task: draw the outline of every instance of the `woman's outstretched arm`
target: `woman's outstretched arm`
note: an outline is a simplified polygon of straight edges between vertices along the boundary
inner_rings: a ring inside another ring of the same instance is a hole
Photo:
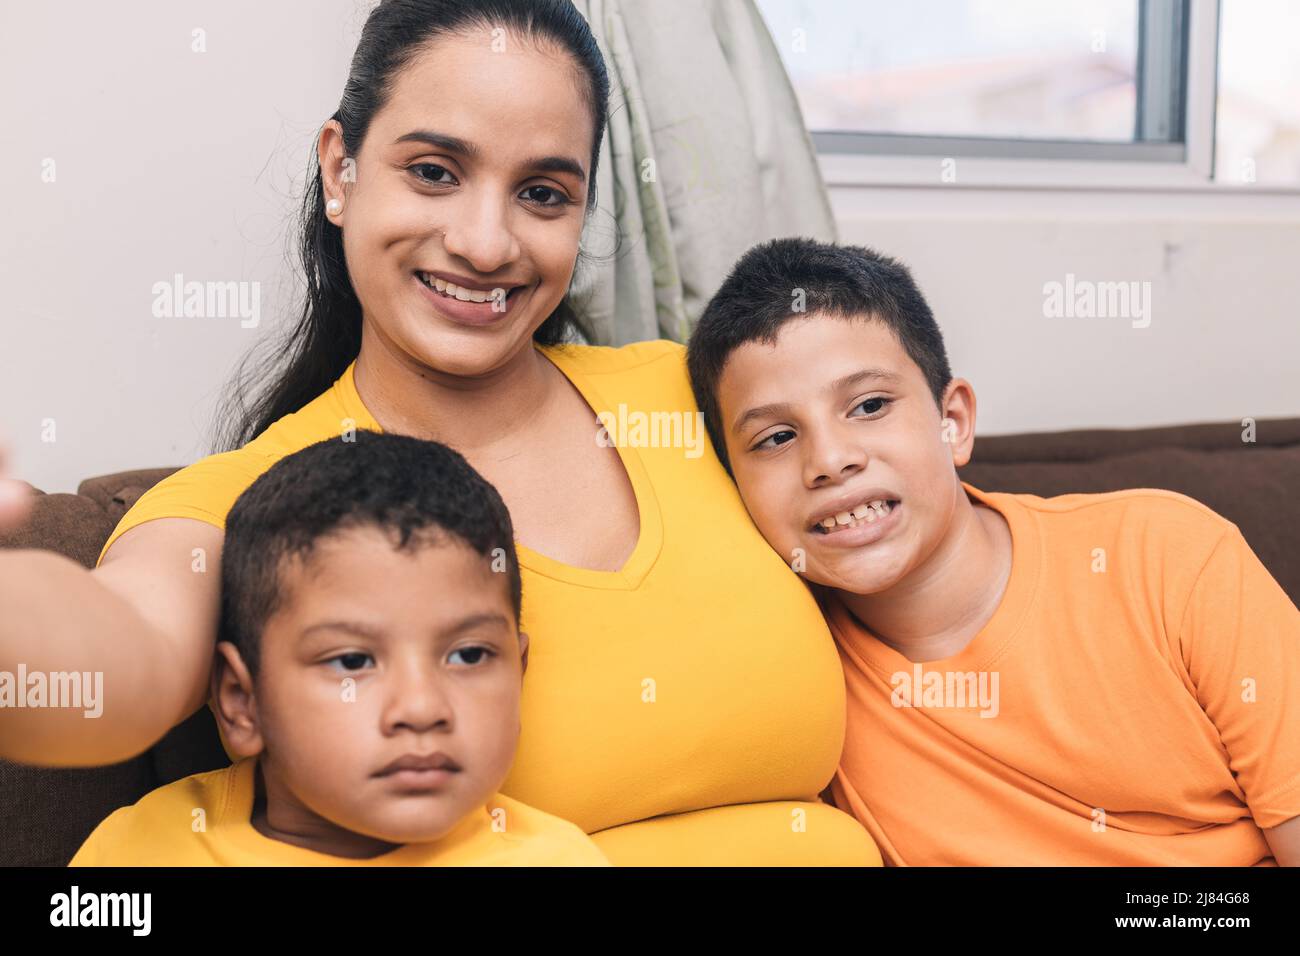
[[[142,753],[206,701],[219,609],[220,563],[223,532],[214,526],[193,519],[163,518],[143,523],[120,536],[93,572],[53,552],[34,550],[0,550],[0,681],[8,674],[16,685],[21,664],[26,675],[41,674],[48,685],[53,674],[82,673],[81,686],[93,695],[98,682],[101,699],[75,708],[0,706],[0,759],[47,766],[90,766],[117,762]]]

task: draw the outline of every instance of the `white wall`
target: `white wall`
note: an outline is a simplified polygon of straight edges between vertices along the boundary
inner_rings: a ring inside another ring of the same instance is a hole
[[[872,189],[837,187],[831,190],[841,241],[871,246],[909,263],[943,330],[953,371],[973,382],[978,399],[978,431],[989,434],[1094,427],[1126,427],[1300,415],[1300,195],[1234,193],[1213,189],[1163,193],[1022,190]],[[1044,314],[1044,285],[1064,281],[1070,272],[1079,280],[1151,282],[1150,325],[1140,329],[1127,319],[1047,318]]]
[[[4,182],[4,228],[0,230],[0,429],[12,451],[11,472],[47,491],[72,491],[82,478],[126,469],[188,462],[205,453],[213,403],[238,358],[291,307],[294,279],[286,263],[288,221],[301,191],[315,130],[335,110],[367,5],[366,0],[223,0],[219,3],[135,0],[129,5],[82,0],[68,3],[5,3],[0,6],[0,182]],[[241,328],[239,319],[154,319],[152,286],[179,273],[198,281],[260,282],[262,321],[255,329]],[[195,28],[205,30],[206,53],[192,52]],[[41,181],[46,158],[54,159],[55,182]],[[42,441],[48,419],[53,419],[55,442]]]
[[[0,81],[4,110],[0,171],[7,228],[0,230],[0,430],[13,451],[12,472],[48,491],[72,491],[82,478],[124,469],[186,463],[207,452],[211,412],[235,361],[291,311],[297,285],[287,257],[289,229],[317,126],[335,109],[367,0],[227,0],[221,4],[136,0],[128,17],[115,3],[5,4],[0,10]],[[832,190],[843,240],[876,246],[911,263],[945,330],[955,371],[974,380],[984,433],[1300,415],[1300,201],[1296,197],[859,189]],[[1069,273],[1097,281],[1150,280],[1153,298],[1152,326],[1139,331],[1123,320],[1049,320],[1042,316],[1042,286]],[[196,280],[260,282],[260,325],[246,330],[237,319],[155,319],[152,286],[177,274]],[[190,51],[195,27],[206,31],[206,53]],[[44,159],[55,159],[55,182],[41,181]],[[53,418],[55,442],[41,440]]]

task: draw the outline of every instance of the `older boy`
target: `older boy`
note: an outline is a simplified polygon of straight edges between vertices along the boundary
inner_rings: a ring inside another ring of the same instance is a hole
[[[940,330],[905,267],[868,250],[787,238],[747,252],[709,304],[689,345],[691,381],[714,444],[765,539],[814,587],[840,648],[849,694],[848,736],[832,790],[837,805],[856,814],[893,865],[1205,865],[1300,864],[1300,613],[1259,562],[1234,525],[1186,496],[1152,489],[1050,498],[982,492],[960,481],[955,470],[971,458],[976,398],[969,382],[951,377]]]

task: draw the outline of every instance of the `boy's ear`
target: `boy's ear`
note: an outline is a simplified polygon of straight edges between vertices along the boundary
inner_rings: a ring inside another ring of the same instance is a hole
[[[528,636],[524,631],[519,631],[519,637],[521,660],[521,675],[526,672],[528,660],[529,640]]]
[[[261,752],[264,745],[258,722],[251,675],[234,643],[223,641],[217,643],[210,688],[214,712],[223,737],[233,751],[240,757],[255,756]]]
[[[941,426],[941,439],[950,446],[954,466],[961,467],[968,463],[972,455],[975,431],[976,409],[976,400],[973,388],[967,380],[959,378],[952,380],[945,390]]]

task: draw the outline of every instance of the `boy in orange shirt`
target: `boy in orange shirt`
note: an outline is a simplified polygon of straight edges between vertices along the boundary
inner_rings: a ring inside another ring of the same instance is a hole
[[[976,405],[971,384],[950,374],[942,336],[922,295],[903,265],[865,249],[784,238],[755,247],[742,258],[709,304],[689,343],[691,382],[714,444],[764,538],[811,584],[836,638],[846,675],[849,713],[845,745],[832,790],[837,807],[855,813],[892,865],[1300,865],[1300,613],[1250,550],[1236,526],[1184,495],[1150,489],[1049,498],[983,492],[959,480],[956,470],[972,456]]]
[[[228,750],[242,758],[227,769],[198,774],[160,788],[99,824],[70,865],[191,865],[609,866],[603,854],[578,826],[497,793],[513,762],[520,729],[520,695],[529,639],[518,628],[521,586],[510,517],[498,494],[461,456],[440,443],[360,430],[350,440],[326,439],[280,460],[243,492],[228,515],[223,549],[220,635],[212,681],[212,704]]]

